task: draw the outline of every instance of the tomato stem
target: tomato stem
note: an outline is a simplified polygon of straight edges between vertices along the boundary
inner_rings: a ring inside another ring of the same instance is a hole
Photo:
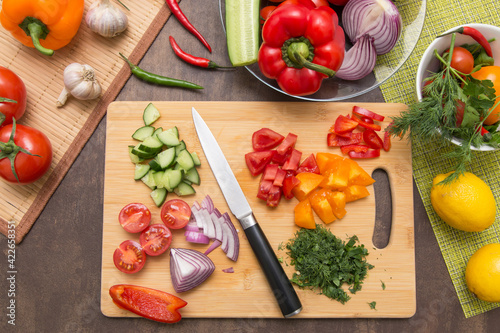
[[[19,103],[15,100],[3,97],[0,97],[0,103],[6,102],[15,103]]]

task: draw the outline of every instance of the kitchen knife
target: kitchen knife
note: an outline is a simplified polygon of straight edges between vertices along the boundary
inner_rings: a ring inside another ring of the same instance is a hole
[[[284,317],[290,317],[297,314],[302,310],[302,305],[298,297],[275,254],[272,249],[270,244],[256,220],[251,208],[219,145],[208,127],[200,115],[193,106],[192,111],[192,115],[196,131],[200,140],[201,145],[214,175],[219,185],[233,215],[237,218],[241,225],[256,257],[260,265],[263,270]]]

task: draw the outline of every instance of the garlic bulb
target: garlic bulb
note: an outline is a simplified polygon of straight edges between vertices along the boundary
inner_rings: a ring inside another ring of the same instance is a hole
[[[76,98],[82,100],[89,100],[97,98],[101,93],[101,87],[99,83],[96,79],[95,71],[91,66],[84,64],[84,65],[77,63],[72,63],[65,68],[63,76],[65,86],[58,99],[56,104],[59,108],[64,105],[69,95],[73,95]]]
[[[91,30],[92,31],[104,37],[114,37],[126,30],[128,23],[127,15],[119,8],[114,5],[108,0],[101,0],[95,2],[90,6],[85,18],[86,23]]]

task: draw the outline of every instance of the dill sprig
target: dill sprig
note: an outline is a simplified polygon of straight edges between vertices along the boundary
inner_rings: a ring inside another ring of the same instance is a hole
[[[403,111],[399,116],[392,117],[393,123],[387,130],[394,136],[405,137],[411,130],[411,138],[425,142],[448,141],[453,138],[458,138],[462,140],[462,145],[455,145],[454,149],[442,157],[455,160],[454,172],[443,181],[450,182],[465,172],[472,158],[472,147],[478,147],[485,143],[495,147],[500,147],[500,138],[493,138],[491,134],[484,139],[481,133],[483,122],[494,108],[495,100],[495,91],[490,80],[476,80],[469,74],[462,73],[451,67],[451,57],[454,47],[456,35],[452,34],[450,50],[442,56],[435,49],[434,54],[441,64],[441,70],[431,75],[425,79],[426,83],[423,89],[423,97],[420,101],[410,105],[407,111]],[[463,112],[456,112],[463,107]],[[477,66],[474,71],[478,70],[481,66]],[[500,134],[492,134],[499,137]]]

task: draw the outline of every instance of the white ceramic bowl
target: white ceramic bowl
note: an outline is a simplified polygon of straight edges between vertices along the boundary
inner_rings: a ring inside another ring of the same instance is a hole
[[[443,37],[437,38],[431,43],[424,53],[417,69],[416,82],[416,90],[419,102],[422,98],[422,90],[425,77],[426,78],[439,70],[439,61],[434,54],[434,50],[437,50],[440,55],[449,48],[451,40],[451,34]],[[454,27],[447,31],[448,32],[454,31],[463,26],[468,26],[476,29],[482,33],[487,39],[495,38],[497,40],[490,44],[492,48],[493,57],[495,61],[495,65],[500,65],[500,28],[495,26],[484,24],[471,23]],[[471,37],[456,33],[455,45],[469,44],[476,43]],[[498,149],[487,145],[483,145],[479,147],[470,147],[474,150],[487,151],[497,150]],[[457,145],[461,145],[463,141],[454,137],[451,142]]]

